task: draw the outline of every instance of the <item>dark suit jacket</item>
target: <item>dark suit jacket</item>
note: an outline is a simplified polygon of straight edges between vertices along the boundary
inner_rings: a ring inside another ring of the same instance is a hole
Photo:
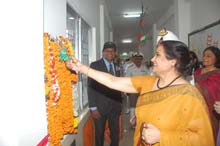
[[[121,92],[111,89],[105,86],[90,78],[88,78],[88,93],[89,107],[97,107],[98,111],[102,114],[106,114],[110,112],[120,112],[121,110]],[[107,68],[103,59],[101,59],[91,63],[90,67],[97,70],[105,72],[108,72]],[[116,76],[120,76],[120,71],[117,71],[115,67]],[[114,66],[116,66],[115,64]]]

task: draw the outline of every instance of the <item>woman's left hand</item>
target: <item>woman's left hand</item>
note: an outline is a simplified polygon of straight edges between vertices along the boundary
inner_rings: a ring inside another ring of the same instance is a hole
[[[142,132],[142,138],[146,143],[150,144],[154,144],[160,141],[160,130],[158,128],[151,124],[145,124],[143,129]]]

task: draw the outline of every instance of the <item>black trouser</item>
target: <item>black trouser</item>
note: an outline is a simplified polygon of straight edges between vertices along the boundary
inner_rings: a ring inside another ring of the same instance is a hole
[[[119,146],[119,119],[120,113],[117,113],[111,112],[106,115],[100,115],[102,116],[98,119],[94,119],[93,117],[95,129],[95,146],[103,146],[104,144],[104,134],[106,121],[108,120],[109,124],[110,132],[111,143],[110,146]]]

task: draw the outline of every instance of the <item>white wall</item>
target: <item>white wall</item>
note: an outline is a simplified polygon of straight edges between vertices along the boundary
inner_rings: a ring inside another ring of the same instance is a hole
[[[207,25],[212,23],[220,19],[220,0],[192,0],[191,3],[191,28],[190,32],[194,31],[198,29],[200,29]]]
[[[1,117],[0,124],[0,146],[36,146],[47,133],[46,112],[44,88],[43,52],[43,1],[35,0],[11,0],[9,1],[1,1],[0,8],[1,28],[0,26],[1,38],[1,51],[0,64],[1,68],[0,79],[0,113]]]
[[[165,28],[175,33],[176,31],[177,33],[176,29],[175,20],[174,22],[175,17],[174,19],[175,16],[174,13],[175,15],[174,10],[174,4],[170,4],[170,7],[169,8],[164,14],[158,21],[157,23],[156,21],[156,27],[158,30],[158,31],[163,28]]]
[[[175,34],[179,36],[180,40],[188,44],[188,34],[193,31],[200,29],[207,25],[212,23],[220,19],[220,1],[218,0],[175,0],[174,2],[167,11],[156,24],[158,30],[162,27],[165,27],[170,30],[174,32]]]
[[[149,61],[150,61],[153,56],[153,52],[152,39],[147,39],[144,45],[138,49],[140,50],[139,51],[143,53],[144,55],[144,60]],[[149,36],[148,34],[147,36]]]
[[[65,33],[66,27],[66,0],[44,0],[44,23],[43,21],[44,28],[44,32],[49,32],[51,36],[55,36],[54,37],[62,35],[63,36],[65,36],[66,32]]]
[[[100,57],[102,56],[102,52],[101,49],[102,51],[101,47],[104,45],[105,39],[105,32],[104,34],[105,30],[105,26],[104,28],[105,24],[105,14],[104,16],[105,13],[104,4],[100,4],[100,9],[99,7],[100,11],[100,16],[99,14],[100,18],[100,48],[97,50],[99,50],[99,54],[97,54],[97,57],[101,58]]]
[[[174,8],[175,6],[174,12],[176,15],[175,14],[175,19],[177,26],[176,24],[176,29],[177,29],[176,33],[179,37],[180,40],[186,44],[188,44],[188,34],[190,30],[191,10],[190,12],[191,5],[189,0],[175,0],[174,3]]]
[[[109,15],[109,11],[107,6],[105,2],[103,2],[105,12],[104,10],[104,20],[105,18],[104,22],[105,20],[104,26],[105,30],[104,28],[105,37],[104,41],[105,39],[105,43],[107,41],[111,41],[114,39],[110,37],[113,37],[113,34],[111,34],[113,30],[112,29],[112,23]],[[102,45],[101,48],[103,47]]]
[[[105,0],[100,0],[100,50],[99,48],[100,53],[98,58],[97,59],[102,57],[102,52],[103,46],[106,41],[110,41],[113,40],[113,34],[110,33],[114,33],[112,31],[112,26],[108,10]]]

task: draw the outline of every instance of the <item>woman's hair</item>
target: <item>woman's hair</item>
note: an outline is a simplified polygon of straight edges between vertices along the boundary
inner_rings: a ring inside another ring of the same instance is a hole
[[[191,51],[189,51],[190,57],[193,61],[195,60],[194,64],[196,68],[198,65],[199,67],[199,60],[195,52]]]
[[[208,47],[203,51],[203,55],[207,50],[209,50],[215,55],[216,59],[216,61],[214,65],[216,68],[220,68],[220,49],[216,47],[212,46]]]
[[[189,51],[189,53],[191,61],[191,66],[192,66],[190,74],[191,76],[193,73],[193,71],[198,70],[196,69],[200,68],[201,63],[200,63],[198,58],[195,52],[191,51]]]
[[[187,46],[183,43],[179,41],[162,41],[158,44],[161,45],[165,48],[164,49],[165,53],[168,60],[175,59],[177,61],[175,66],[177,71],[181,74],[185,76],[188,75],[191,69],[191,67],[190,62],[191,62],[189,54],[189,50]]]

